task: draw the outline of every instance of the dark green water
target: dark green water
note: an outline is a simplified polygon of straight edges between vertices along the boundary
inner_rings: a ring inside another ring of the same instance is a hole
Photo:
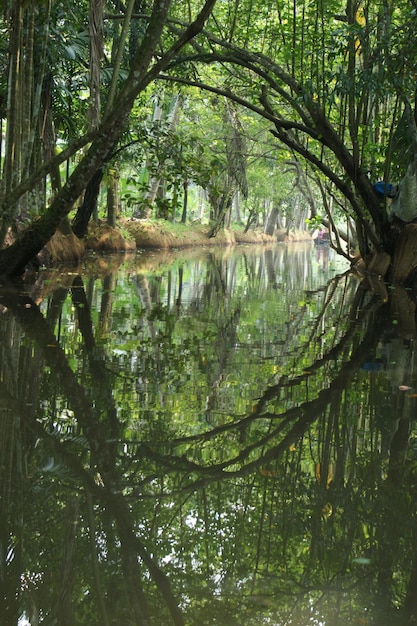
[[[0,625],[63,625],[315,626],[415,624],[417,609],[417,441],[416,436],[415,307],[406,292],[379,284],[373,292],[325,249],[278,246],[274,249],[202,250],[186,253],[145,253],[124,259],[92,257],[81,269],[41,274],[35,285],[9,284],[0,287]]]

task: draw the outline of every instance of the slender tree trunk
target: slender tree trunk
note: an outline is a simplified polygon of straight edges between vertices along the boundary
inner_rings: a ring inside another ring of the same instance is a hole
[[[188,195],[188,181],[184,181],[183,184],[183,205],[181,219],[181,223],[185,225],[187,217]]]
[[[237,190],[234,197],[233,205],[233,209],[235,217],[236,223],[240,225],[244,223],[243,222],[241,215],[241,195],[239,191]]]
[[[90,0],[89,25],[90,57],[89,67],[90,69],[89,82],[90,88],[89,111],[89,126],[90,130],[97,129],[100,123],[101,115],[101,105],[100,90],[101,84],[100,77],[101,61],[103,54],[103,0]],[[100,187],[103,177],[103,170],[98,170],[87,184],[83,201],[77,212],[72,225],[73,231],[79,238],[83,238],[86,234],[91,216],[96,212]]]
[[[246,224],[244,231],[244,234],[248,232],[251,226],[255,224],[258,216],[257,211],[254,209],[250,209]]]
[[[90,0],[89,21],[89,36],[90,48],[89,71],[89,86],[90,90],[89,107],[89,121],[90,129],[97,128],[99,124],[101,115],[101,101],[100,92],[101,82],[100,77],[101,61],[103,54],[103,0]]]
[[[20,76],[21,68],[21,43],[23,24],[23,12],[21,0],[16,0],[13,5],[11,19],[12,24],[9,45],[9,56],[7,106],[7,120],[3,174],[1,186],[1,200],[7,198],[13,186],[19,182],[20,172],[19,155],[20,151],[19,132],[22,117],[20,92],[21,86]],[[4,241],[5,236],[9,227],[12,223],[12,218],[18,209],[18,205],[12,210],[6,206],[0,215],[0,246]]]
[[[16,221],[23,222],[45,205],[45,175],[41,176],[15,204],[7,205],[7,200],[12,190],[33,171],[36,163],[43,162],[41,117],[42,109],[42,100],[46,63],[46,53],[49,30],[49,19],[51,0],[46,0],[41,8],[33,4],[19,1],[13,3],[12,12],[9,63],[9,71],[7,115],[8,120],[2,191],[3,205],[4,209],[0,218],[0,243],[4,242],[5,235],[9,227],[17,228]]]
[[[87,184],[82,204],[77,213],[73,221],[72,226],[73,232],[81,239],[86,235],[90,219],[97,206],[97,202],[103,177],[103,169],[100,167],[94,174],[90,181]]]
[[[116,227],[118,210],[118,178],[115,170],[108,173],[106,178],[107,186],[107,224],[112,227]]]
[[[117,47],[115,53],[112,49],[112,57],[114,52],[113,73],[106,104],[105,114],[107,114],[111,109],[114,103],[114,99],[117,91],[117,86],[119,79],[122,59],[123,57],[124,47],[128,34],[129,27],[131,23],[132,13],[136,0],[129,0],[125,14],[121,33],[117,43]]]
[[[197,216],[197,220],[201,221],[203,219],[204,211],[204,201],[206,193],[204,189],[200,187],[199,186],[198,193],[198,205]]]
[[[275,227],[276,227],[279,210],[278,207],[273,206],[270,212],[266,222],[264,230],[265,234],[272,236],[274,233]]]
[[[151,177],[148,190],[145,196],[145,204],[148,208],[148,218],[152,213],[152,208],[157,197],[162,198],[165,196],[165,186],[164,182],[161,178],[161,176],[156,173]],[[167,132],[172,132],[176,127],[178,120],[178,116],[181,100],[179,95],[176,95],[171,105],[168,117],[168,127]],[[153,117],[153,122],[159,125],[162,121],[163,117],[163,110],[161,104],[158,102],[155,106]]]

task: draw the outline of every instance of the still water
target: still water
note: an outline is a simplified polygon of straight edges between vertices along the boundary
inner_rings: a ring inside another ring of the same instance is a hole
[[[270,249],[250,247],[177,253],[139,253],[130,257],[90,257],[81,268],[41,273],[35,284],[5,284],[0,287],[0,625],[137,626],[310,626],[415,624],[417,611],[417,383],[415,367],[415,306],[405,291],[362,281],[326,248],[280,245]]]

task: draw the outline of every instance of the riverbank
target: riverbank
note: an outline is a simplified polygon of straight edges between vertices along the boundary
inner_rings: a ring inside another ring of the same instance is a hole
[[[306,232],[278,232],[273,236],[267,235],[258,230],[249,230],[246,234],[242,228],[221,229],[214,238],[209,238],[210,225],[197,224],[187,225],[169,222],[165,220],[146,220],[132,219],[120,221],[119,228],[112,228],[103,222],[89,225],[88,236],[83,240],[86,249],[102,251],[113,251],[117,250],[132,251],[136,249],[149,248],[167,249],[200,246],[232,246],[240,244],[272,244],[278,241],[286,242],[293,241],[311,241],[310,233]]]
[[[59,231],[55,234],[38,256],[38,264],[47,267],[53,266],[55,263],[78,262],[87,251],[104,252],[119,252],[126,253],[144,249],[175,250],[190,248],[210,248],[219,247],[228,248],[240,245],[273,245],[278,242],[285,243],[311,242],[312,238],[308,231],[276,231],[275,236],[269,236],[258,230],[252,229],[245,233],[243,228],[221,229],[215,237],[209,238],[210,226],[199,224],[184,225],[163,220],[147,220],[132,219],[128,220],[119,220],[117,228],[112,228],[103,221],[89,224],[87,235],[81,240],[71,233],[67,234]]]

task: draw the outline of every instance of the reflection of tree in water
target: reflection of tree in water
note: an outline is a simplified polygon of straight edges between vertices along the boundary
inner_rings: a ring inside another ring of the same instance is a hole
[[[85,340],[87,356],[89,362],[88,381],[85,388],[78,382],[45,319],[27,295],[17,293],[2,298],[2,303],[10,310],[39,351],[38,358],[42,358],[60,392],[67,398],[79,435],[71,429],[68,438],[59,428],[51,430],[52,423],[43,427],[35,415],[28,414],[25,403],[9,390],[13,407],[19,413],[23,431],[29,433],[40,442],[45,442],[52,464],[48,469],[71,484],[76,476],[89,494],[84,505],[88,518],[78,521],[79,501],[64,488],[56,512],[59,518],[50,521],[58,524],[64,513],[64,546],[61,564],[61,580],[48,580],[50,586],[40,585],[37,594],[27,594],[34,607],[26,606],[28,612],[49,609],[50,619],[54,616],[60,624],[73,624],[72,599],[75,569],[77,565],[74,552],[74,525],[79,522],[92,526],[95,514],[92,510],[92,497],[110,518],[108,522],[110,544],[105,541],[101,551],[101,558],[111,550],[111,538],[118,547],[114,568],[119,567],[123,582],[119,587],[123,594],[117,600],[120,619],[124,618],[136,624],[147,624],[149,619],[139,556],[143,562],[164,599],[175,624],[183,624],[182,618],[166,577],[134,531],[128,506],[121,494],[121,473],[118,467],[118,445],[121,429],[112,397],[112,381],[104,362],[95,350],[87,304],[80,280],[75,278],[72,289],[73,301],[79,313],[80,330]],[[8,538],[9,528],[3,534],[6,558],[3,563],[5,579],[10,579],[8,570],[16,568],[20,560],[15,548],[22,545],[25,532],[17,520],[24,517],[30,502],[26,499],[15,519],[6,510],[1,519],[13,521],[18,531],[16,545],[10,545]],[[96,593],[100,623],[110,623],[99,581],[97,565],[98,554],[93,543],[87,553],[94,559],[92,589]],[[14,577],[14,590],[3,599],[5,609],[10,606],[9,599],[17,595],[21,573]],[[8,456],[13,465],[8,464],[12,472],[21,463],[21,447]],[[114,590],[109,586],[105,595],[115,603]],[[23,498],[23,485],[17,485],[19,501]],[[13,621],[17,622],[20,610],[15,605]],[[45,606],[43,586],[47,586],[48,602]],[[87,391],[89,388],[96,391],[93,402]],[[35,469],[35,482],[42,477]],[[46,567],[45,576],[51,575]],[[51,588],[56,590],[55,600]]]
[[[176,426],[168,417],[151,430],[134,428],[128,414],[134,382],[121,375],[102,344],[97,344],[89,308],[80,279],[76,276],[70,290],[84,349],[77,363],[62,349],[52,331],[64,301],[64,291],[51,300],[48,320],[27,296],[9,288],[2,293],[1,343],[2,463],[1,535],[3,592],[1,614],[14,624],[23,610],[44,616],[44,623],[111,624],[183,623],[183,612],[189,623],[232,624],[261,624],[269,618],[278,623],[305,623],[310,617],[326,615],[329,623],[335,623],[338,612],[346,624],[375,600],[385,612],[402,605],[413,615],[416,582],[410,547],[416,545],[412,521],[415,514],[415,477],[411,421],[412,393],[391,385],[389,363],[385,370],[371,365],[381,362],[385,348],[380,339],[389,322],[387,307],[359,287],[352,301],[345,280],[335,279],[322,292],[311,292],[277,340],[289,365],[278,368],[246,413],[238,410],[211,421]],[[228,377],[242,339],[242,319],[226,285],[234,279],[230,267],[219,267],[205,278],[217,288],[209,292],[213,307],[221,311],[209,335],[217,360],[213,371],[198,371],[207,376],[207,388]],[[172,348],[173,330],[187,311],[177,292],[175,315],[161,308],[155,313],[149,285],[141,281],[135,287],[148,299],[145,323],[161,321],[150,330],[149,358],[164,360]],[[271,287],[273,273],[270,265],[266,285],[260,272],[259,295]],[[315,310],[306,332],[301,321],[307,310]],[[259,348],[259,363],[269,362],[270,354]],[[126,407],[119,405],[118,384],[126,396]],[[191,357],[201,348],[189,344]],[[398,411],[393,422],[389,407]]]

